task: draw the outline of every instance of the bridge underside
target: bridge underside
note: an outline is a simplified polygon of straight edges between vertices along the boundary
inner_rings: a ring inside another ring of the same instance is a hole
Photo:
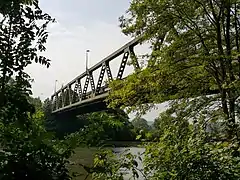
[[[88,113],[101,111],[109,109],[107,107],[107,105],[105,101],[104,101],[108,95],[108,93],[104,93],[104,94],[99,95],[90,99],[87,99],[83,101],[69,105],[63,108],[61,108],[52,112],[52,115],[57,116],[55,117],[62,116],[74,116],[82,114],[84,114]]]

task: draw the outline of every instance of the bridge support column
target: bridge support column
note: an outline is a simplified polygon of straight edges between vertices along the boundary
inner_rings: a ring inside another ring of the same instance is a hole
[[[76,115],[71,113],[60,113],[62,114],[58,114],[52,115],[55,117],[53,118],[59,121],[70,121],[74,119],[76,119]]]
[[[60,114],[52,114],[50,118],[51,118],[48,130],[56,133],[57,137],[62,138],[66,135],[79,131],[82,127],[83,128],[86,122],[84,119],[79,119],[76,114],[70,113],[62,113]]]

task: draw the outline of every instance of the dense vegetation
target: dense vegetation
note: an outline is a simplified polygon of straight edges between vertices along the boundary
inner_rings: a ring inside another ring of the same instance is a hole
[[[155,124],[157,130],[157,142],[146,145],[145,160],[145,173],[149,175],[148,179],[240,179],[239,164],[240,146],[239,135],[239,70],[240,65],[239,56],[239,33],[240,27],[239,12],[240,2],[236,0],[204,0],[200,1],[196,0],[160,0],[156,1],[146,0],[132,0],[130,7],[125,15],[120,18],[120,26],[124,34],[136,37],[141,36],[143,42],[151,42],[152,53],[147,55],[146,68],[131,75],[123,82],[115,81],[111,84],[112,92],[109,97],[110,107],[116,107],[120,105],[130,111],[135,111],[141,114],[152,107],[152,103],[169,102],[169,109],[162,113]],[[151,104],[143,104],[147,101]]]
[[[141,37],[142,42],[150,42],[152,52],[147,55],[146,68],[139,70],[122,81],[114,81],[110,83],[112,90],[108,99],[109,107],[114,108],[118,107],[143,114],[155,104],[168,101],[170,107],[155,119],[153,127],[149,126],[144,119],[137,117],[130,123],[127,115],[118,109],[106,112],[83,115],[67,121],[57,121],[51,114],[50,102],[47,98],[43,104],[40,99],[31,97],[31,78],[25,71],[25,67],[34,62],[50,67],[50,60],[38,54],[44,50],[48,34],[46,30],[48,24],[55,21],[51,16],[42,12],[36,0],[6,0],[0,2],[0,149],[0,179],[72,179],[67,167],[69,158],[78,145],[101,146],[110,140],[129,140],[138,139],[149,142],[144,144],[146,150],[143,159],[139,158],[144,164],[144,168],[139,170],[135,155],[128,153],[124,154],[117,158],[110,150],[104,149],[96,154],[93,167],[84,167],[87,172],[93,175],[93,179],[123,179],[123,175],[119,169],[124,168],[129,169],[134,177],[138,177],[140,172],[145,179],[240,179],[239,103],[240,55],[239,43],[240,17],[239,11],[240,1],[236,0],[180,0],[132,0],[129,9],[126,14],[120,18],[120,26],[124,34],[136,37]]]
[[[59,141],[55,141],[54,137],[50,136],[43,127],[43,113],[35,106],[31,102],[30,93],[31,95],[31,80],[28,74],[24,71],[26,67],[34,61],[44,65],[49,66],[49,59],[39,55],[40,52],[45,50],[44,44],[45,44],[48,34],[46,31],[47,24],[54,21],[49,15],[42,12],[38,5],[38,1],[5,0],[0,2],[0,62],[0,70],[1,72],[0,81],[0,145],[1,149],[0,154],[0,179],[69,179],[70,176],[66,167],[66,163],[70,153],[69,148]],[[61,152],[59,147],[63,147]]]

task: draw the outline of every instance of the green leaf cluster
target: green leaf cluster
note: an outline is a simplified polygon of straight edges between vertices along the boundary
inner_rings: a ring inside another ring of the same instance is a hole
[[[1,150],[0,155],[0,167],[1,171],[0,176],[1,179],[40,179],[70,179],[69,173],[67,167],[68,160],[67,160],[72,153],[70,146],[61,141],[56,140],[51,134],[47,133],[43,125],[43,120],[44,114],[41,112],[37,112],[30,118],[31,124],[26,128],[19,127],[19,125],[15,123],[7,124],[1,123],[0,128],[1,132],[0,137]]]
[[[110,83],[111,90],[108,100],[110,108],[126,108],[131,111],[143,114],[157,103],[168,102],[168,109],[155,120],[155,142],[146,144],[145,160],[145,173],[149,175],[148,179],[240,179],[239,165],[240,161],[239,144],[239,101],[240,93],[239,89],[240,71],[240,48],[239,44],[240,16],[240,0],[156,0],[132,0],[129,9],[120,19],[120,26],[124,34],[135,37],[141,37],[142,42],[147,42],[151,44],[151,53],[147,55],[146,67],[135,72],[122,81],[117,80]]]
[[[79,141],[78,144],[97,147],[95,146],[101,146],[109,141],[130,141],[135,139],[135,135],[132,131],[133,127],[129,121],[127,116],[124,112],[120,112],[116,111],[110,112],[106,111],[108,112],[97,112],[85,115],[81,118],[86,118],[86,123],[83,128],[80,129],[75,135],[80,138],[77,140]]]
[[[129,177],[129,179],[136,179],[140,177],[140,173],[142,173],[142,171],[138,168],[138,164],[136,160],[137,156],[138,155],[133,155],[127,150],[117,155],[115,154],[110,150],[103,150],[101,151],[95,155],[94,164],[94,165],[88,173],[92,174],[93,179],[100,179],[123,180],[126,175],[126,174],[131,173]]]
[[[238,0],[228,1],[222,0],[218,1],[210,0],[185,0],[181,1],[177,0],[159,0],[155,1],[147,0],[133,0],[126,14],[120,18],[120,26],[124,34],[136,37],[141,36],[142,42],[149,42],[152,50],[146,63],[147,67],[129,76],[123,81],[113,81],[110,85],[112,91],[109,97],[110,107],[118,107],[127,108],[131,111],[136,111],[141,113],[145,113],[147,109],[151,108],[153,103],[161,103],[165,101],[179,99],[194,98],[207,95],[218,94],[220,105],[218,108],[224,113],[226,122],[229,124],[229,137],[231,138],[236,135],[236,122],[237,110],[239,105],[238,101],[240,93],[239,90],[239,81],[240,77],[239,70],[239,54],[240,50],[239,45],[239,34],[240,26],[239,13],[240,3]]]
[[[43,125],[44,115],[42,112],[42,105],[40,100],[30,97],[31,91],[31,80],[29,75],[25,72],[25,68],[34,61],[41,64],[48,66],[50,65],[50,60],[38,54],[46,50],[45,45],[48,35],[46,29],[48,24],[54,21],[51,16],[43,12],[40,8],[37,0],[30,1],[28,0],[5,0],[0,2],[0,80],[0,179],[50,179],[70,179],[69,173],[66,165],[68,162],[67,160],[72,153],[71,145],[66,142],[55,140],[51,134],[47,133]]]
[[[184,118],[173,116],[166,112],[159,117],[157,126],[159,133],[159,140],[153,143],[149,143],[145,146],[146,148],[144,161],[145,173],[149,175],[148,179],[239,179],[240,175],[240,155],[239,157],[240,150],[239,145],[237,140],[229,142],[229,141],[218,139],[222,136],[214,136],[213,132],[208,132],[204,127],[204,122],[191,124]]]

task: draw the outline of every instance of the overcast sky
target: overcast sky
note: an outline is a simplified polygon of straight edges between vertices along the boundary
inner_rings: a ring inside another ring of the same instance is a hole
[[[48,69],[45,67],[38,64],[33,64],[28,67],[27,71],[35,81],[32,85],[32,88],[34,96],[39,96],[42,100],[52,95],[54,91],[54,83],[57,79],[57,89],[85,71],[85,55],[86,49],[90,49],[89,60],[89,66],[91,66],[98,62],[111,53],[119,48],[132,39],[122,34],[119,25],[118,18],[125,13],[130,4],[130,0],[86,0],[88,1],[80,0],[40,0],[40,5],[43,11],[49,13],[52,17],[56,18],[57,23],[55,23],[49,26],[48,31],[50,32],[46,47],[45,56],[51,59],[51,65]],[[158,111],[153,111],[145,117],[151,120],[158,114]],[[147,47],[142,46],[137,49],[138,52],[143,53],[147,51]],[[120,66],[116,63],[113,64],[116,70]],[[126,72],[131,72],[130,66]]]

